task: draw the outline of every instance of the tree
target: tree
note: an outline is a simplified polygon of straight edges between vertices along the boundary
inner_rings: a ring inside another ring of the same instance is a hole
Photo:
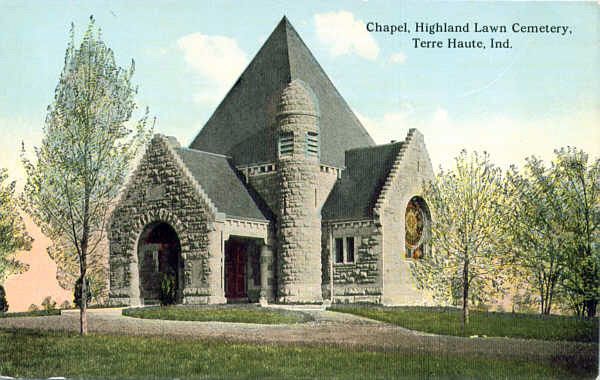
[[[1,284],[0,287],[0,313],[4,313],[8,311],[9,305],[6,299],[6,293],[4,288]]]
[[[540,310],[541,314],[550,314],[553,303],[556,297],[556,292],[566,269],[566,253],[568,248],[569,234],[564,230],[568,222],[567,205],[563,201],[559,189],[560,180],[553,169],[546,167],[542,161],[534,157],[529,157],[522,174],[513,166],[509,171],[506,177],[508,197],[507,210],[510,214],[510,222],[506,224],[515,256],[515,268],[522,279],[533,287],[539,296]]]
[[[108,296],[108,248],[106,239],[101,239],[96,248],[88,253],[87,264],[87,277],[89,280],[91,300],[97,303],[105,303]],[[77,252],[73,246],[67,241],[54,241],[47,249],[47,253],[57,266],[56,278],[60,286],[67,290],[74,291],[74,286],[79,277]],[[97,237],[93,236],[89,239],[96,241]]]
[[[558,180],[558,192],[566,207],[567,221],[564,226],[569,240],[568,244],[566,269],[563,277],[562,286],[573,307],[585,313],[586,317],[591,318],[596,315],[598,302],[600,298],[600,230],[600,159],[592,161],[584,151],[571,147],[555,150],[555,160],[553,164],[554,175]]]
[[[79,48],[75,47],[74,26],[71,27],[70,41],[66,50],[64,64],[55,93],[54,102],[48,107],[44,130],[44,137],[40,147],[35,149],[35,159],[31,161],[22,156],[27,175],[23,199],[24,208],[41,228],[44,234],[57,242],[67,242],[72,249],[64,252],[74,252],[77,258],[79,279],[82,285],[82,294],[87,294],[87,285],[88,258],[97,248],[104,235],[109,212],[112,208],[132,161],[139,149],[149,138],[150,131],[147,127],[148,109],[138,122],[129,122],[136,107],[134,99],[137,89],[130,83],[134,70],[134,61],[126,71],[117,65],[112,51],[102,40],[100,31],[95,25],[94,19],[90,16],[90,21]],[[80,331],[82,335],[87,333],[87,302],[80,303]]]
[[[503,270],[508,261],[503,253],[506,246],[503,231],[506,214],[502,202],[503,188],[501,171],[490,162],[488,154],[467,153],[464,149],[455,160],[455,167],[449,171],[440,170],[436,178],[427,188],[425,196],[432,210],[432,252],[429,257],[419,261],[412,268],[419,287],[430,290],[437,299],[449,301],[453,298],[453,294],[458,288],[462,300],[463,318],[463,331],[469,322],[469,305],[474,299],[484,301],[493,291],[502,291],[506,272]]]
[[[26,265],[18,261],[15,256],[19,250],[27,250],[31,249],[32,238],[28,234],[23,220],[18,210],[18,200],[15,196],[15,182],[7,182],[8,176],[6,169],[0,169],[0,285],[9,275],[21,273],[27,269]]]

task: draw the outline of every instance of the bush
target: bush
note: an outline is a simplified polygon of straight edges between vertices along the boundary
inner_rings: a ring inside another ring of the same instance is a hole
[[[81,308],[82,286],[82,281],[80,277],[75,284],[74,297],[74,304],[79,308]],[[86,277],[86,306],[90,303],[92,296],[89,278]]]
[[[161,273],[161,284],[159,298],[161,305],[170,305],[175,303],[176,299],[176,294],[177,290],[176,283],[176,278],[174,274],[170,273]]]
[[[51,311],[56,309],[56,301],[52,300],[52,296],[48,296],[44,298],[41,304],[43,310],[47,311]]]
[[[9,306],[6,299],[6,293],[4,288],[1,284],[0,286],[0,313],[4,313],[8,311],[8,308]]]
[[[68,300],[65,300],[65,301],[61,303],[60,308],[61,309],[71,309],[72,305],[71,304]]]
[[[28,309],[28,313],[29,312],[39,311],[39,307],[37,305],[33,304],[31,304]]]

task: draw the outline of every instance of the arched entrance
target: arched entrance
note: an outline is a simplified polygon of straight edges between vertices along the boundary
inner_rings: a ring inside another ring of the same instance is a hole
[[[408,203],[405,214],[405,243],[406,257],[417,259],[429,254],[429,246],[431,234],[431,215],[428,206],[424,199],[418,196],[413,196]]]
[[[140,286],[140,297],[145,304],[149,304],[158,303],[161,295],[161,282],[167,279],[173,281],[173,285],[176,290],[174,302],[181,303],[182,297],[183,273],[183,261],[181,255],[181,247],[179,239],[176,232],[168,223],[162,222],[155,222],[146,226],[140,236],[138,243],[138,255]]]

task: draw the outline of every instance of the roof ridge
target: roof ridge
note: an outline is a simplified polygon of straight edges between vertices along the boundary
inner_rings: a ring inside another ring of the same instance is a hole
[[[221,154],[192,148],[188,147],[177,147],[173,149],[184,150],[189,151],[196,152],[209,155],[221,157],[228,159],[228,160],[231,159],[231,156]]]
[[[400,148],[391,166],[386,179],[382,187],[381,188],[373,209],[373,214],[379,217],[383,214],[384,207],[386,206],[389,194],[393,185],[399,174],[400,170],[400,166],[404,159],[404,153],[408,150],[415,135],[420,132],[415,128],[411,128],[403,142],[404,144]]]
[[[332,166],[342,166],[344,161],[344,151],[350,147],[375,145],[372,138],[333,83],[321,65],[299,35],[287,17],[283,17],[212,113],[200,131],[192,140],[188,147],[228,155],[237,166],[255,162],[270,161],[276,159],[277,151],[271,130],[276,123],[275,108],[281,90],[294,79],[301,79],[311,87],[318,99],[321,112],[321,161]]]
[[[291,62],[289,62],[290,51],[289,46],[289,36],[288,29],[292,31],[296,35],[298,39],[304,47],[308,52],[309,56],[324,75],[325,78],[329,83],[335,92],[338,98],[342,100],[342,103],[346,108],[362,130],[364,136],[368,137],[369,140],[374,143],[374,141],[362,123],[358,118],[346,100],[341,94],[337,88],[333,83],[331,79],[317,59],[296,30],[289,20],[284,16],[284,20],[289,28],[286,28],[286,39],[288,59],[290,70],[290,76],[293,77],[294,68],[292,66]]]
[[[394,145],[401,145],[405,143],[405,141],[396,141],[392,142],[370,146],[366,146],[353,148],[347,149],[346,152],[349,152],[361,150],[366,150],[380,148],[389,146]]]

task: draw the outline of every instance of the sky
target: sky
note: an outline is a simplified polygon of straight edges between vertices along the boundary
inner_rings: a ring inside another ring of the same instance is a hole
[[[21,140],[29,150],[40,143],[46,108],[51,102],[62,66],[71,22],[80,38],[91,14],[102,29],[105,42],[113,49],[118,63],[125,67],[135,60],[134,82],[139,86],[137,100],[141,109],[148,107],[157,120],[155,132],[176,136],[183,145],[188,145],[283,16],[287,16],[327,74],[378,144],[403,139],[410,128],[417,128],[423,133],[434,167],[449,167],[461,149],[489,151],[492,161],[505,168],[512,163],[522,165],[526,156],[535,155],[550,160],[554,149],[568,145],[579,147],[597,158],[600,154],[600,3],[501,2],[301,1],[26,1],[0,1],[0,167],[6,167],[13,178],[21,181],[23,172],[18,161]],[[436,49],[414,48],[412,37],[446,42],[448,38],[510,41],[511,49]],[[470,33],[425,34],[415,32],[415,22],[470,25]],[[522,25],[568,25],[568,34],[510,32],[514,23]],[[412,33],[368,33],[366,26],[369,22],[394,25],[406,23]],[[507,25],[508,33],[473,33],[474,25]]]

